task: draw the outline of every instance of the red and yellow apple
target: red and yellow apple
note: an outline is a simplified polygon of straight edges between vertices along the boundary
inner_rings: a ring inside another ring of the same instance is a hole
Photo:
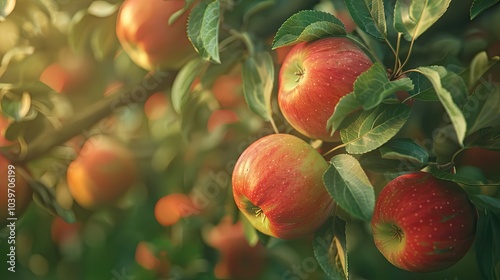
[[[158,67],[168,70],[176,70],[180,68],[191,58],[195,56],[196,53],[186,33],[189,11],[184,12],[176,21],[169,25],[169,20],[172,15],[183,8],[185,1],[179,0],[125,0],[122,5],[119,12],[116,25],[116,34],[123,49],[137,65],[147,70],[152,70]]]
[[[160,278],[167,278],[169,274],[171,265],[166,251],[162,251],[156,252],[154,245],[144,241],[140,241],[137,246],[135,253],[135,259],[138,264],[144,269],[156,272],[156,276]]]
[[[138,178],[138,169],[131,151],[118,141],[106,136],[94,136],[86,141],[82,147],[78,156],[68,167],[67,174],[67,179],[68,187],[75,201],[82,206],[89,209],[96,207],[105,205],[113,202],[124,194],[134,185]]]
[[[79,238],[80,232],[82,225],[80,222],[70,223],[66,222],[65,220],[60,217],[55,217],[52,222],[51,227],[51,238],[54,243],[60,246],[66,246]]]
[[[149,120],[156,120],[160,119],[166,115],[168,111],[169,106],[169,102],[167,97],[164,93],[160,92],[159,92],[152,94],[146,101],[144,105],[144,112],[146,116]]]
[[[388,261],[399,268],[414,272],[430,272],[442,270],[451,267],[456,263],[467,253],[475,239],[477,216],[476,209],[468,199],[467,193],[456,183],[437,179],[427,172],[416,172],[399,176],[387,184],[378,196],[371,224],[375,245]]]
[[[326,220],[331,214],[334,202],[324,186],[322,177],[329,165],[316,150],[303,140],[295,136],[287,134],[272,134],[259,139],[250,145],[240,156],[235,166],[232,177],[233,195],[237,206],[255,228],[265,234],[284,239],[291,239],[305,237],[315,232]]]
[[[336,105],[342,97],[353,91],[353,85],[358,76],[373,64],[370,58],[352,41],[346,38],[324,38],[314,41],[297,44],[288,54],[280,70],[279,81],[278,104],[286,120],[298,131],[309,138],[327,141],[335,141],[337,137],[332,136],[327,129],[327,121],[332,115]]]
[[[245,236],[243,225],[239,222],[232,224],[232,217],[224,217],[219,224],[210,230],[206,237],[208,244],[216,249],[220,252],[220,257],[214,269],[215,276],[219,279],[260,279],[264,270],[266,262],[265,249],[261,243],[257,243],[254,247],[250,246]]]
[[[211,114],[208,120],[207,125],[207,131],[210,133],[214,131],[218,128],[222,126],[238,122],[239,118],[235,111],[229,110],[216,110],[211,113]]]

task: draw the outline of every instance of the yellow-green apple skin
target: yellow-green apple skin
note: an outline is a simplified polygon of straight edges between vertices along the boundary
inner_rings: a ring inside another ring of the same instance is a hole
[[[369,68],[373,63],[369,57],[350,39],[334,37],[336,38],[325,38],[314,41],[297,44],[287,55],[281,67],[279,75],[279,85],[278,100],[279,108],[290,125],[302,134],[310,138],[326,141],[336,141],[339,136],[332,135],[327,129],[327,121],[332,115],[337,104],[342,97],[353,91],[353,85],[358,76]]]
[[[187,36],[187,22],[189,14],[189,10],[185,12],[169,26],[169,20],[172,15],[184,7],[185,1],[181,0],[125,0],[120,9],[117,20],[116,29],[116,33],[123,50],[127,53],[134,63],[147,70],[154,70],[158,67],[167,70],[177,70],[183,66],[188,60],[197,54]]]
[[[259,139],[250,145],[240,156],[235,166],[232,177],[233,195],[237,206],[255,228],[265,234],[284,239],[292,239],[305,237],[315,232],[326,220],[330,215],[335,202],[325,188],[322,177],[329,166],[322,156],[307,143],[298,137],[287,134],[272,134]]]
[[[461,259],[468,251],[474,242],[476,230],[477,214],[475,207],[471,204],[465,191],[456,183],[437,179],[427,172],[416,172],[399,176],[387,184],[378,196],[371,224],[375,245],[388,261],[397,267],[411,272],[430,272],[439,271],[451,267]]]

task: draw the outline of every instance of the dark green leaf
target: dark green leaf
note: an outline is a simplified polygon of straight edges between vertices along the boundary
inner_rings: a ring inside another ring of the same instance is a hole
[[[383,0],[367,1],[355,1],[345,0],[345,3],[355,23],[365,32],[378,39],[382,40],[387,37],[387,25],[385,15],[384,2]]]
[[[375,196],[373,188],[369,180],[358,161],[352,155],[343,154],[332,157],[330,162],[330,166],[323,176],[324,183],[329,193],[340,207],[355,217],[366,221],[370,221],[375,204]]]
[[[500,150],[500,124],[499,126],[489,127],[485,127],[480,129],[474,133],[467,137],[465,143],[467,147],[480,147],[493,150]]]
[[[475,245],[475,251],[480,253],[476,255],[476,261],[483,278],[489,280],[495,280],[500,278],[500,271],[495,270],[500,258],[500,214],[486,210],[482,210],[477,213],[479,213]]]
[[[430,67],[421,67],[417,68],[418,71],[429,79],[440,101],[451,120],[457,137],[458,142],[461,146],[466,135],[467,125],[465,118],[456,102],[460,102],[466,96],[467,90],[464,90],[465,84],[461,84],[457,82],[461,78],[456,78],[457,74],[452,74],[443,67],[441,66],[432,66]],[[449,77],[450,81],[445,83],[446,80],[442,77]],[[452,91],[453,95],[449,92]],[[455,83],[451,82],[455,80]],[[454,99],[453,96],[457,96]]]
[[[273,91],[274,79],[274,66],[272,56],[267,52],[260,52],[254,56],[247,58],[243,65],[242,71],[243,79],[243,92],[247,103],[252,112],[256,113],[265,120],[270,120],[272,112],[271,103],[271,95]]]
[[[334,216],[333,221],[329,220],[321,229],[316,232],[313,242],[313,251],[316,259],[323,270],[330,279],[335,280],[342,280],[347,279],[346,273],[347,269],[347,249],[345,231],[346,225],[344,221]],[[341,259],[345,259],[345,268],[343,267]]]
[[[401,173],[411,171],[417,171],[423,168],[428,162],[428,154],[426,150],[414,142],[414,140],[406,138],[400,138],[396,139],[392,139],[378,149],[374,151],[362,155],[359,160],[361,165],[365,168],[373,172],[380,173]]]
[[[471,186],[478,186],[485,185],[487,184],[482,181],[482,178],[467,176],[458,173],[454,174],[450,173],[451,172],[441,170],[433,166],[433,167],[430,168],[430,173],[435,177],[442,180],[451,181],[460,184]],[[500,182],[495,182],[497,183],[488,183],[488,185],[495,185],[500,186]]]
[[[467,134],[471,134],[482,128],[492,126],[496,126],[500,125],[500,120],[499,116],[500,112],[500,86],[494,84],[489,82],[483,81],[476,88],[473,93],[469,97],[463,108],[463,114],[467,123]]]
[[[498,3],[500,0],[474,0],[470,9],[470,18],[471,20],[485,11],[489,8]]]
[[[218,0],[215,0],[210,3],[202,2],[192,9],[188,21],[188,36],[194,47],[202,59],[215,63],[220,63],[219,50],[219,41],[218,43],[219,36],[220,14],[220,5]]]
[[[397,0],[396,3],[394,15],[394,28],[403,34],[405,39],[409,41],[416,39],[437,21],[447,10],[451,0],[425,0],[419,1],[401,0]]]
[[[361,102],[357,98],[353,92],[346,95],[340,99],[335,108],[334,112],[327,122],[327,130],[331,131],[331,135],[338,129],[339,129],[343,121],[349,114],[358,109],[362,106]]]
[[[413,84],[409,78],[402,78],[391,82],[388,77],[384,66],[380,63],[376,63],[357,78],[354,84],[354,94],[361,103],[364,110],[369,110],[374,108],[383,102],[388,97],[399,91],[409,91],[413,89]]]
[[[273,49],[302,42],[309,41],[329,36],[339,35],[342,36],[346,34],[344,24],[332,14],[324,12],[309,10],[304,10],[293,15],[285,21],[278,31],[274,39],[272,47]]]
[[[410,114],[411,108],[403,104],[382,104],[372,110],[359,112],[348,117],[342,125],[346,127],[340,130],[342,142],[346,144],[346,149],[348,153],[355,154],[362,154],[368,152],[377,148],[384,144],[395,135],[396,135],[406,122]]]
[[[478,207],[482,209],[487,210],[497,215],[500,215],[500,199],[498,198],[493,197],[484,195],[477,195],[473,196],[470,196],[471,201]]]
[[[182,113],[189,99],[189,96],[191,92],[191,88],[194,81],[201,71],[205,62],[199,58],[194,58],[181,68],[174,81],[172,86],[171,93],[171,97],[173,109],[179,114]]]
[[[59,216],[69,223],[74,223],[76,220],[75,216],[72,210],[68,210],[61,207],[57,201],[54,189],[46,186],[42,183],[38,181],[32,180],[29,182],[29,186],[32,188],[34,196],[34,200],[41,206],[51,213],[55,215]]]

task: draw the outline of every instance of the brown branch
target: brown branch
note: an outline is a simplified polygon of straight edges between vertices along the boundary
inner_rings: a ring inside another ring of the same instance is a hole
[[[104,118],[116,112],[122,107],[145,101],[147,97],[158,91],[163,89],[172,84],[176,73],[170,72],[158,71],[148,73],[143,80],[141,84],[119,93],[107,97],[102,99],[81,111],[71,119],[65,122],[60,129],[45,128],[36,138],[26,143],[28,149],[26,153],[22,153],[12,156],[11,161],[14,163],[26,162],[37,158],[43,155],[53,148],[63,143],[80,134],[97,123]]]

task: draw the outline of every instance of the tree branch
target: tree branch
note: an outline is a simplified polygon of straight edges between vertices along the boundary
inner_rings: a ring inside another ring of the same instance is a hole
[[[148,73],[143,80],[141,85],[138,85],[123,92],[111,95],[102,99],[81,111],[71,119],[64,123],[60,129],[45,129],[35,138],[31,141],[26,143],[28,150],[23,153],[19,152],[10,159],[14,163],[26,162],[37,158],[43,155],[56,146],[67,141],[96,124],[101,120],[113,113],[116,113],[120,107],[126,106],[145,101],[150,95],[163,89],[172,84],[176,74],[172,72],[157,71]]]

